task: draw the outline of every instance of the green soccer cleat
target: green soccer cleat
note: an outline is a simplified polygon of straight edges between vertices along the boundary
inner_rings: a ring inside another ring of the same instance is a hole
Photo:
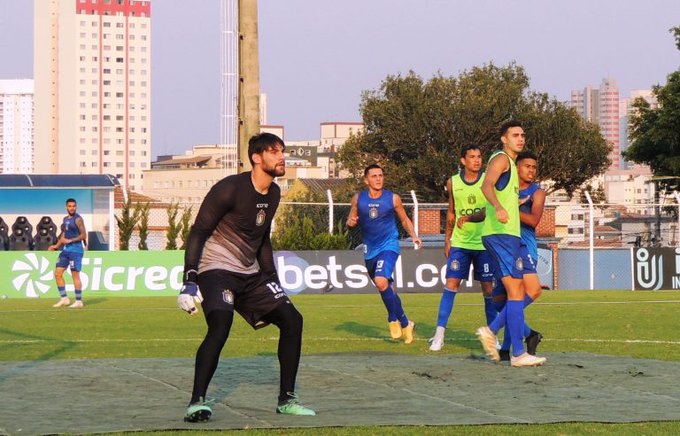
[[[211,418],[212,412],[210,405],[212,405],[213,401],[205,401],[202,396],[199,401],[200,402],[193,403],[188,406],[184,421],[193,423],[202,422],[206,422]]]
[[[297,395],[293,393],[287,393],[287,399],[280,401],[277,407],[276,412],[280,414],[303,416],[314,416],[316,415],[315,411],[311,409],[300,404]]]

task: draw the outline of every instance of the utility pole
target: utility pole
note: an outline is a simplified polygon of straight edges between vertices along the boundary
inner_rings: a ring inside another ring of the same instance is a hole
[[[238,62],[239,79],[238,84],[238,141],[237,145],[239,161],[237,171],[240,173],[251,170],[251,166],[248,154],[248,142],[251,137],[260,133],[259,110],[259,97],[260,93],[259,74],[259,40],[258,35],[257,0],[238,0],[238,27],[239,31],[238,50],[239,57]]]

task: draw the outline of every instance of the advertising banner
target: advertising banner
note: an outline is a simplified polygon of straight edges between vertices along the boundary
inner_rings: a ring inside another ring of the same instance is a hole
[[[181,288],[184,256],[184,251],[87,251],[83,259],[81,277],[84,291],[90,295],[115,296],[131,296],[176,295]],[[367,274],[362,253],[358,251],[277,251],[274,256],[282,287],[290,294],[307,293],[366,293],[377,292]],[[48,294],[53,297],[57,296],[53,270],[59,253],[46,251],[30,252],[0,252],[0,298],[36,298]],[[413,292],[440,293],[445,281],[445,261],[443,249],[423,249],[419,250],[403,249],[394,272],[394,287],[401,292]],[[480,291],[479,284],[471,280],[472,274],[469,279],[461,284],[460,291]],[[73,291],[72,278],[67,270],[65,277],[68,292]],[[539,267],[551,271],[551,263]]]
[[[680,289],[680,248],[637,248],[633,250],[633,266],[634,288],[636,290]]]

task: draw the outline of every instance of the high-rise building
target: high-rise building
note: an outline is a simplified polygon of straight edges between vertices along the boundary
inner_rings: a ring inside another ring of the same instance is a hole
[[[611,78],[604,78],[598,90],[594,89],[589,86],[581,90],[574,90],[571,94],[571,107],[575,108],[580,115],[585,119],[599,125],[602,135],[613,148],[609,156],[611,160],[611,164],[610,169],[618,169],[621,158],[619,128],[619,91],[615,80]]]
[[[34,166],[34,141],[33,119],[34,113],[33,80],[27,79],[20,80],[0,80],[0,174],[28,174],[33,172]]]
[[[117,176],[124,187],[131,190],[141,189],[143,170],[150,168],[151,36],[151,1],[131,0],[34,0],[35,157],[35,173],[110,174]]]
[[[632,90],[629,98],[621,98],[619,111],[620,115],[619,129],[620,131],[620,148],[622,153],[627,149],[630,144],[629,135],[630,131],[629,126],[631,114],[636,110],[633,105],[636,99],[641,98],[645,100],[653,110],[659,107],[656,97],[651,90]],[[620,169],[634,169],[640,165],[621,159],[620,165]]]

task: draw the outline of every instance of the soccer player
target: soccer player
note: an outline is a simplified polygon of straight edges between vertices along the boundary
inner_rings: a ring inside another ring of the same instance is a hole
[[[82,286],[80,274],[84,252],[84,247],[83,245],[87,238],[87,234],[83,219],[77,212],[77,203],[75,199],[71,198],[66,200],[66,208],[67,214],[63,219],[61,227],[61,231],[57,239],[57,243],[48,247],[50,251],[61,249],[56,265],[55,272],[55,278],[59,293],[61,298],[53,307],[83,308],[82,293]],[[70,268],[71,273],[75,290],[75,301],[72,305],[66,293],[65,286],[64,273],[67,268]]]
[[[516,161],[519,182],[520,220],[520,231],[522,242],[526,247],[526,254],[523,260],[524,271],[523,276],[523,285],[525,289],[525,297],[524,302],[525,308],[541,295],[542,290],[535,267],[538,259],[538,251],[535,228],[539,223],[543,213],[546,194],[539,184],[535,181],[537,172],[537,156],[529,150],[520,152],[517,156]],[[537,347],[542,339],[542,334],[532,329],[525,323],[523,335],[525,339],[526,351],[535,356]],[[494,299],[497,303],[497,309],[500,313],[505,305],[506,291],[501,281],[493,291]],[[510,361],[510,335],[506,333],[499,353],[501,361]]]
[[[185,253],[184,282],[178,301],[180,308],[193,315],[198,312],[194,302],[200,300],[208,328],[207,333],[196,354],[194,384],[191,398],[184,420],[188,422],[201,422],[209,420],[213,411],[205,398],[208,386],[218,364],[220,353],[230,334],[235,309],[255,330],[274,323],[279,329],[278,358],[280,365],[280,388],[276,413],[293,415],[316,415],[313,410],[301,405],[295,392],[295,384],[301,353],[303,319],[281,287],[275,266],[270,238],[271,223],[280,201],[280,189],[273,178],[285,175],[284,141],[271,133],[262,133],[250,138],[248,152],[253,171],[226,177],[214,185],[205,197],[189,235]]]
[[[520,234],[519,197],[519,185],[515,159],[524,147],[525,135],[522,125],[516,121],[508,121],[501,126],[500,132],[503,149],[494,153],[490,159],[482,186],[482,190],[487,200],[482,240],[485,247],[494,258],[495,270],[507,291],[508,299],[504,309],[506,329],[510,334],[512,349],[511,366],[541,366],[547,359],[526,353],[523,342],[524,312],[523,262],[522,247]],[[500,357],[496,345],[496,334],[498,330],[493,330],[488,326],[482,326],[476,332],[487,355],[494,361],[499,361]]]
[[[368,188],[354,195],[351,201],[351,207],[347,222],[349,229],[360,224],[365,248],[364,256],[368,273],[378,290],[388,313],[387,317],[391,338],[396,339],[403,337],[406,344],[413,343],[415,323],[407,318],[399,296],[392,287],[392,276],[400,251],[395,217],[399,219],[402,225],[411,237],[415,248],[420,248],[421,241],[405,211],[400,196],[384,188],[384,171],[377,163],[366,167],[364,171],[364,181]]]
[[[483,222],[468,221],[469,217],[483,209],[486,201],[481,189],[483,179],[481,150],[476,144],[470,144],[462,148],[460,155],[461,170],[447,181],[447,189],[449,200],[446,220],[445,251],[447,258],[446,282],[441,296],[435,333],[430,342],[430,351],[440,351],[444,344],[446,326],[453,310],[455,300],[461,280],[466,279],[469,275],[470,266],[473,266],[476,280],[480,281],[484,300],[487,325],[495,319],[497,312],[492,300],[493,274],[491,267],[492,258],[485,250],[481,239],[483,226]]]

